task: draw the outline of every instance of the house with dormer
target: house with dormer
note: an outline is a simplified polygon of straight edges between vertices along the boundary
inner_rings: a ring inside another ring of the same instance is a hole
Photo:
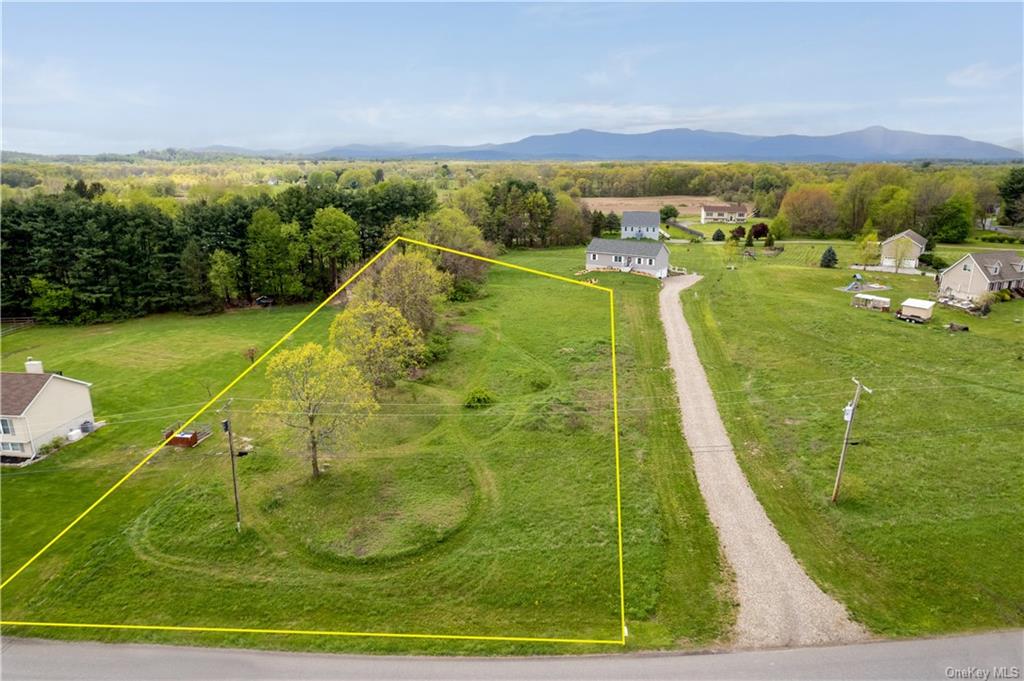
[[[940,273],[938,281],[938,295],[976,303],[981,302],[988,293],[1008,288],[1014,294],[1024,296],[1024,257],[1013,251],[1002,250],[968,253]]]

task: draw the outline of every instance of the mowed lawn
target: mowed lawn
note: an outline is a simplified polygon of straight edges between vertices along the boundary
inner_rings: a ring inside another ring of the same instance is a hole
[[[816,267],[825,244],[790,243],[779,258],[735,259],[736,270],[725,269],[726,249],[710,244],[671,247],[673,264],[701,272],[706,278],[682,295],[683,307],[741,464],[768,513],[800,561],[821,586],[847,604],[855,617],[877,633],[896,636],[1022,626],[1024,617],[1024,300],[995,305],[988,319],[938,307],[930,325],[909,325],[885,314],[850,307],[850,294],[834,289],[850,282],[854,245],[836,244],[841,269],[827,270]],[[853,395],[853,375],[875,391],[864,395],[858,410],[838,507],[829,503],[844,426],[842,408]],[[865,278],[893,287],[877,294],[891,298],[895,307],[908,296],[927,298],[935,285],[929,278],[868,273]],[[969,325],[970,333],[948,333],[942,326],[949,321]],[[963,249],[939,247],[944,258],[953,261]]]
[[[251,442],[254,453],[239,461],[244,532],[236,535],[224,438],[219,432],[195,450],[164,450],[4,589],[4,620],[599,639],[618,639],[620,612],[608,295],[506,269],[493,269],[481,299],[453,305],[442,323],[451,333],[450,352],[415,381],[404,381],[381,396],[382,408],[357,445],[325,455],[327,475],[311,482],[308,463],[259,406],[266,403],[265,379],[260,366],[232,390],[231,414],[237,434]],[[302,306],[201,318],[169,316],[87,328],[33,329],[4,339],[4,369],[17,370],[28,353],[69,375],[93,381],[96,414],[112,424],[46,461],[2,473],[3,575],[11,574],[161,440],[161,427],[188,415],[247,365],[246,347],[266,348],[312,308]],[[679,429],[656,305],[657,282],[620,275],[600,276],[618,292],[618,342],[622,445],[621,467],[626,615],[630,648],[665,648],[708,644],[726,634],[732,615],[715,536],[703,508]],[[11,634],[345,651],[491,653],[608,651],[618,647],[319,636],[296,636],[12,627]],[[581,249],[510,254],[509,261],[569,276],[579,268]],[[286,345],[324,339],[334,307],[322,311]],[[495,402],[485,409],[466,409],[461,403],[475,389],[488,390]],[[216,425],[221,415],[205,414],[199,421]]]

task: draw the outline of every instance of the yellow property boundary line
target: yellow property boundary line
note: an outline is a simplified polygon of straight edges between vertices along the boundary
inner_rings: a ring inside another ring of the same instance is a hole
[[[252,634],[266,634],[413,639],[438,639],[480,641],[625,645],[627,631],[625,617],[620,457],[614,291],[610,288],[406,237],[397,236],[383,248],[213,397],[175,431],[122,477],[36,553],[0,584],[0,591],[32,564],[156,455],[173,439],[204,413],[340,293],[396,244],[406,243],[466,257],[491,264],[605,292],[609,295],[613,405],[618,563],[619,573],[620,639],[592,639],[408,633],[217,627],[52,622],[0,620],[0,625],[63,628]]]

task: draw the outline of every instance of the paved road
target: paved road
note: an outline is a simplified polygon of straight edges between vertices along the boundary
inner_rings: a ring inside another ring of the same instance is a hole
[[[659,295],[660,312],[668,344],[670,364],[675,376],[685,438],[692,453],[699,486],[726,557],[735,574],[738,606],[734,643],[740,648],[761,648],[842,643],[867,639],[868,633],[849,618],[844,606],[826,594],[808,577],[774,527],[751,488],[737,461],[682,310],[679,293],[700,280],[700,276],[686,275],[666,279]]]
[[[737,680],[787,679],[982,679],[977,670],[987,671],[987,679],[995,679],[994,668],[1024,667],[1024,632],[1017,631],[964,637],[856,644],[847,646],[709,654],[654,654],[603,656],[508,658],[443,658],[363,656],[287,653],[127,644],[73,643],[24,639],[4,639],[1,661],[3,681],[61,680],[84,681],[240,680],[251,681],[330,679],[397,680],[483,679],[606,680],[714,679]],[[950,670],[976,670],[976,676],[952,676]]]

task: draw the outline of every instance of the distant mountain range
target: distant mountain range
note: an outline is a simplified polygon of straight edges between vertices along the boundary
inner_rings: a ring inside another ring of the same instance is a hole
[[[580,129],[572,132],[530,136],[514,142],[471,146],[390,144],[354,144],[330,147],[309,147],[295,150],[249,148],[219,145],[188,149],[146,150],[134,154],[60,155],[52,156],[4,151],[4,159],[114,160],[138,157],[170,160],[212,157],[245,157],[274,159],[375,160],[408,159],[500,161],[529,160],[569,160],[623,161],[636,160],[861,162],[872,161],[961,160],[999,162],[1024,160],[1024,150],[969,139],[959,136],[926,134],[874,126],[861,130],[822,136],[788,134],[773,136],[762,136],[681,128],[631,134]]]
[[[370,160],[402,159],[501,160],[698,160],[721,161],[741,160],[758,161],[878,161],[947,160],[1010,161],[1024,158],[1022,151],[956,136],[924,134],[875,126],[861,130],[824,136],[794,135],[761,136],[683,128],[632,134],[604,132],[586,129],[563,133],[530,136],[515,142],[472,146],[420,146],[399,144],[381,145],[352,144],[324,149],[284,150],[253,150],[236,147],[214,146],[191,150],[195,152],[273,158],[353,159]]]

